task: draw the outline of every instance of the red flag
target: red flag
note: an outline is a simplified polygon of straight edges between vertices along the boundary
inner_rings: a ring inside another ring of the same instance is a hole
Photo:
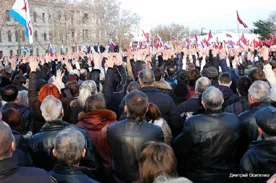
[[[213,33],[212,35],[211,29],[208,34],[208,38],[207,41],[208,43],[210,39],[213,38]]]
[[[248,28],[248,26],[243,22],[239,16],[238,11],[236,11],[237,15],[237,21],[245,27],[243,28]]]
[[[195,36],[195,40],[198,41],[198,38],[196,34]]]
[[[206,46],[210,46],[209,45],[208,41],[204,38],[203,42]]]
[[[245,46],[247,43],[247,41],[244,35],[243,33],[240,39],[244,44]]]
[[[275,38],[273,36],[270,41],[270,46],[273,46],[275,42]]]
[[[190,44],[190,39],[188,38],[187,37],[186,41],[189,46]]]
[[[148,43],[150,39],[150,37],[149,33],[145,33],[143,29],[142,31]]]

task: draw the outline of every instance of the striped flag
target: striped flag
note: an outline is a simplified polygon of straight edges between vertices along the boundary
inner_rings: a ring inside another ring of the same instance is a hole
[[[245,27],[243,28],[248,28],[247,24],[241,20],[240,15],[239,17],[238,11],[236,11],[237,15],[237,21]]]
[[[24,51],[29,54],[30,54],[30,51],[28,47],[24,46],[22,47],[23,51]]]

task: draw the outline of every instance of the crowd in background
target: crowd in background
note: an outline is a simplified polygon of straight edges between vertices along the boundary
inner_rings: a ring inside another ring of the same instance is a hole
[[[238,49],[192,48],[188,49],[179,47],[168,50],[157,49],[152,51],[141,49],[136,51],[124,50],[112,53],[104,50],[92,54],[72,53],[48,55],[0,57],[0,85],[1,99],[0,104],[1,112],[0,133],[0,183],[24,182],[46,182],[76,183],[83,182],[149,183],[176,182],[186,183],[253,182],[262,183],[275,178],[276,168],[276,48],[263,46],[256,48]]]

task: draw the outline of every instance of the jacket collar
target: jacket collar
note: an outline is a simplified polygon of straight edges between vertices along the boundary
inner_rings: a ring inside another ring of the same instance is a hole
[[[71,124],[68,123],[63,121],[57,120],[53,121],[44,123],[46,124],[41,128],[40,132],[41,131],[54,131],[62,129],[67,126]]]
[[[145,92],[158,92],[157,88],[153,86],[147,86],[142,88],[141,87],[140,91]]]
[[[96,110],[91,112],[85,113],[83,112],[79,113],[78,118],[80,120],[82,120],[84,118],[94,118],[96,117],[100,119],[104,119],[112,121],[115,121],[117,117],[115,113],[113,111],[105,109],[99,109],[101,110]]]
[[[15,173],[18,170],[19,166],[17,162],[16,163],[15,158],[7,158],[9,159],[1,160],[0,163],[0,180],[1,180],[10,175]]]
[[[270,106],[271,104],[268,102],[255,102],[257,103],[250,104],[250,109],[256,109],[257,110],[261,108],[266,106]]]
[[[204,113],[205,114],[209,115],[210,114],[218,114],[223,113],[223,110],[222,109],[216,110],[214,110],[206,109]]]
[[[54,172],[62,174],[68,174],[72,175],[77,174],[83,174],[82,169],[81,167],[70,167],[66,165],[58,164],[56,164],[53,169]]]

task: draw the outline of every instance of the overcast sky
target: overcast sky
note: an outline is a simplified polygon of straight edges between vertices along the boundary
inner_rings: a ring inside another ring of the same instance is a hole
[[[238,10],[241,18],[251,29],[253,25],[253,22],[259,19],[267,19],[270,13],[276,9],[276,0],[227,0],[229,1],[221,0],[121,0],[122,7],[137,13],[141,18],[141,27],[153,27],[158,24],[166,24],[175,23],[182,24],[193,29],[200,29],[205,26],[206,30],[213,29],[211,30],[227,29],[237,29],[236,10]]]

